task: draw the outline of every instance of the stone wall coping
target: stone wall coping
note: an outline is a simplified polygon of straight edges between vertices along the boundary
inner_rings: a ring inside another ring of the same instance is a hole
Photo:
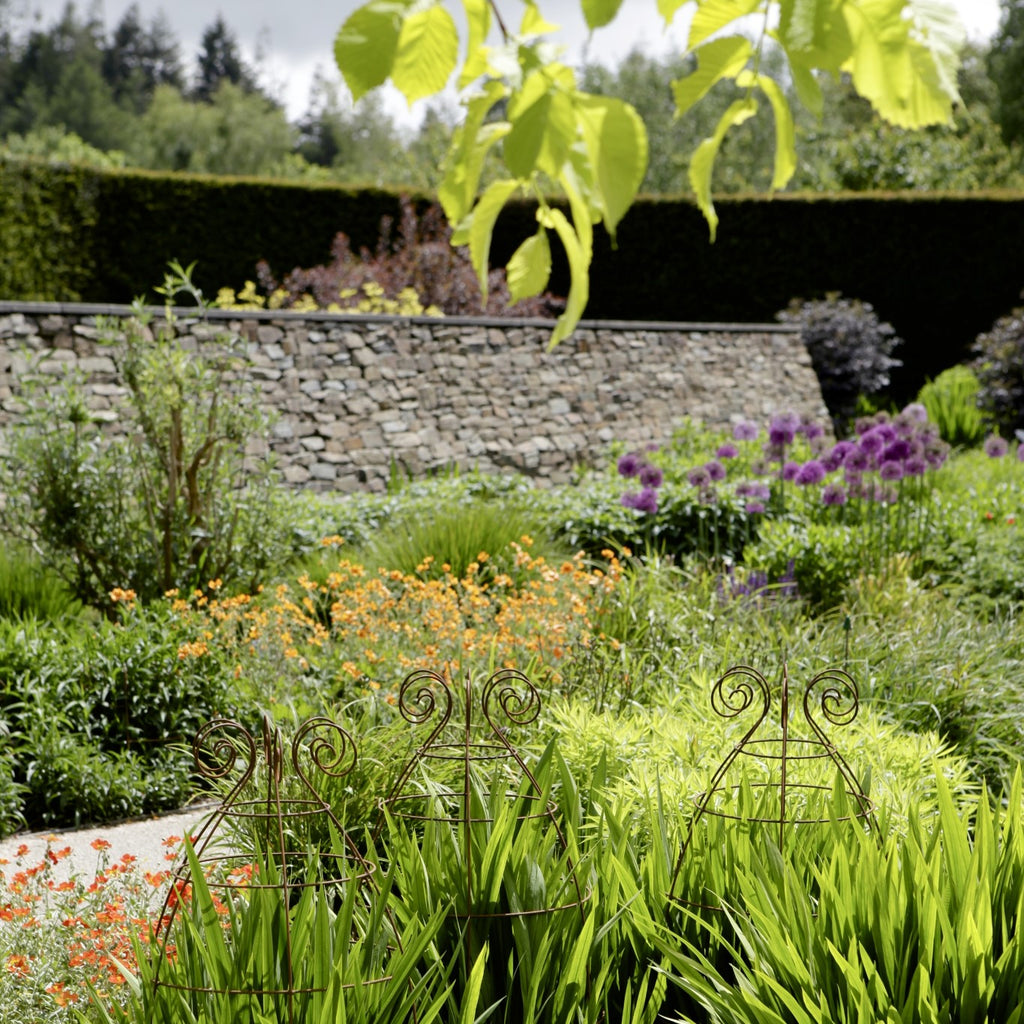
[[[504,328],[527,327],[551,330],[554,320],[527,317],[399,316],[381,314],[336,313],[320,311],[207,309],[204,315],[207,320],[218,322],[252,320],[263,323],[309,321],[331,323],[371,324],[376,323],[407,323],[413,325],[437,325]],[[800,330],[792,325],[772,323],[686,322],[627,320],[584,320],[577,325],[578,330],[645,331],[662,332],[773,333],[792,335]],[[122,304],[67,302],[35,302],[0,300],[0,315],[16,313],[31,316],[99,316],[126,317],[133,314],[133,306]],[[173,315],[184,320],[196,318],[197,307],[172,307]],[[164,305],[143,307],[157,319],[165,313]]]

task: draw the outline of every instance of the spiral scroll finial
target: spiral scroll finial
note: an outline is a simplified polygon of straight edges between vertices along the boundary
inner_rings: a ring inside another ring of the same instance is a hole
[[[770,709],[771,695],[769,684],[762,674],[750,666],[740,665],[730,669],[718,679],[711,691],[712,709],[722,718],[733,718],[743,713],[756,704],[757,691],[760,691],[761,701],[760,713],[754,728],[766,717]]]
[[[198,732],[192,744],[193,758],[197,772],[208,780],[218,781],[230,776],[240,756],[245,761],[242,776],[236,786],[241,787],[255,772],[257,757],[257,747],[253,735],[239,723],[229,719],[218,718],[212,720]]]
[[[294,769],[307,787],[316,792],[302,766],[300,753],[306,745],[312,763],[318,771],[333,778],[341,778],[350,773],[356,765],[358,756],[354,740],[343,727],[329,718],[321,716],[309,719],[297,732],[292,743],[292,761]]]
[[[804,712],[807,720],[816,731],[820,733],[820,727],[812,711],[812,705],[817,704],[821,714],[829,723],[838,726],[848,725],[856,718],[859,708],[859,693],[855,681],[845,671],[838,669],[830,669],[820,673],[813,678],[805,690],[803,701]]]
[[[413,725],[421,725],[438,713],[438,691],[441,695],[440,720],[435,728],[438,732],[449,720],[452,713],[452,694],[446,679],[440,674],[431,670],[421,669],[410,673],[402,683],[399,695],[398,708],[403,717]]]
[[[496,698],[497,705],[505,719],[516,725],[526,725],[534,721],[539,715],[541,702],[538,691],[526,675],[516,669],[502,669],[493,673],[484,684],[481,700],[482,711],[491,729],[497,732],[501,728],[492,714],[491,705],[492,698]]]

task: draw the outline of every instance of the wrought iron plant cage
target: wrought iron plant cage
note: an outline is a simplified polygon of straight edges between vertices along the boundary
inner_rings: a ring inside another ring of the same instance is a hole
[[[432,670],[417,670],[406,677],[399,691],[398,709],[411,726],[432,729],[405,765],[382,804],[378,832],[388,826],[420,831],[429,823],[450,827],[464,854],[462,891],[438,894],[454,901],[448,918],[459,922],[470,964],[478,951],[473,932],[488,932],[495,923],[558,913],[578,913],[582,921],[590,890],[581,883],[567,845],[557,808],[508,737],[511,728],[534,722],[541,710],[540,695],[526,675],[516,669],[501,669],[490,675],[477,693],[470,674],[455,688],[448,677]],[[505,786],[504,798],[514,810],[515,827],[551,829],[561,853],[564,875],[553,889],[558,902],[542,906],[513,906],[480,892],[474,859],[474,830],[486,830],[496,819],[480,801],[481,787],[487,785],[489,774],[491,786]],[[426,784],[415,782],[419,771]]]
[[[222,786],[230,780],[241,760],[241,772],[215,810],[206,817],[196,833],[184,839],[194,856],[183,849],[171,874],[171,884],[159,919],[153,987],[168,986],[192,994],[274,997],[284,1003],[289,1024],[296,1022],[296,999],[327,989],[300,983],[293,958],[290,908],[306,889],[334,887],[339,901],[344,887],[355,885],[366,900],[376,891],[375,865],[366,859],[312,782],[316,773],[341,779],[354,769],[358,755],[354,740],[340,725],[326,717],[310,718],[297,729],[288,750],[293,779],[286,778],[285,746],[280,730],[264,715],[259,739],[236,720],[214,719],[195,736],[192,749],[196,771],[208,782]],[[252,978],[249,986],[188,985],[169,980],[161,969],[169,954],[177,917],[193,880],[193,866],[199,866],[212,898],[225,908],[257,891],[277,891],[284,937],[274,979]],[[220,834],[225,821],[253,840],[261,864],[253,865],[253,852],[238,853],[238,843]],[[319,849],[314,855],[301,837],[313,830],[330,836],[329,850]],[[389,981],[383,976],[364,980],[364,984]]]
[[[748,712],[755,719],[715,770],[706,789],[693,797],[694,807],[674,869],[669,891],[671,901],[710,911],[722,910],[721,905],[704,902],[708,893],[702,884],[701,899],[677,891],[684,862],[692,855],[701,827],[709,817],[733,822],[737,828],[767,829],[781,853],[794,830],[840,821],[859,822],[866,829],[874,828],[872,805],[854,773],[824,729],[826,724],[839,728],[851,724],[859,710],[859,691],[853,678],[843,670],[831,668],[816,674],[805,687],[798,703],[810,734],[798,735],[792,731],[793,706],[787,665],[783,663],[777,692],[778,712],[776,720],[769,720],[773,702],[772,686],[760,672],[746,664],[732,667],[713,685],[710,697],[713,710],[722,718],[734,719]],[[721,848],[709,841],[704,855],[723,857]],[[734,769],[739,778],[726,779]],[[713,893],[717,901],[727,894]]]

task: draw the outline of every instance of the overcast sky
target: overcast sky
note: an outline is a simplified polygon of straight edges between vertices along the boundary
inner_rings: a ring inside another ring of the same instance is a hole
[[[336,77],[332,53],[332,40],[345,18],[363,0],[337,0],[332,4],[319,0],[136,0],[145,24],[159,11],[163,11],[172,27],[187,65],[192,61],[204,30],[219,12],[236,35],[243,53],[252,61],[258,51],[264,54],[260,66],[264,86],[287,106],[289,116],[294,119],[306,109],[311,81],[317,66]],[[593,35],[587,50],[587,58],[613,64],[636,45],[658,55],[680,46],[685,20],[682,13],[675,19],[680,23],[664,33],[654,0],[624,0],[618,19]],[[586,34],[578,0],[543,0],[540,9],[563,29],[558,39],[566,45],[569,59],[576,63],[582,55]],[[954,0],[970,38],[981,41],[990,38],[999,24],[999,0]],[[53,22],[64,8],[66,0],[13,0],[11,6],[28,18],[40,18],[44,26]],[[115,26],[133,0],[78,0],[79,11],[96,10],[108,30]],[[499,0],[499,8],[512,20],[520,8],[520,0]],[[400,114],[405,102],[395,98],[387,104],[394,114]]]

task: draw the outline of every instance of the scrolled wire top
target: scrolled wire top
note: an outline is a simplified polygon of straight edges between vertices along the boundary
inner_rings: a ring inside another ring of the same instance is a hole
[[[844,726],[850,723],[856,718],[859,708],[859,694],[857,685],[849,674],[839,669],[830,669],[817,674],[808,685],[804,693],[803,704],[805,716],[812,726],[817,724],[811,707],[816,703],[825,719],[834,725]],[[816,690],[820,695],[816,696]]]
[[[358,755],[354,740],[344,728],[330,718],[319,716],[307,720],[295,734],[292,744],[292,762],[296,772],[308,786],[312,786],[303,769],[300,753],[306,746],[311,760],[318,771],[333,778],[340,778],[350,773],[357,763]]]
[[[526,675],[516,669],[502,669],[492,674],[484,685],[481,701],[482,711],[492,730],[498,732],[502,728],[495,720],[496,710],[492,714],[491,701],[494,697],[502,714],[508,721],[517,725],[525,725],[534,721],[540,713],[541,701],[540,695],[533,684]]]
[[[451,717],[453,703],[451,691],[447,680],[440,674],[431,670],[421,669],[413,672],[404,680],[400,689],[398,705],[400,713],[409,722],[414,725],[420,725],[432,718],[438,711],[438,692],[441,700],[440,720],[436,728],[441,729]]]
[[[192,745],[194,763],[199,774],[210,780],[220,780],[226,778],[233,770],[240,756],[244,762],[243,780],[251,776],[256,767],[257,755],[257,744],[252,734],[238,722],[230,719],[218,718],[210,721],[197,734]]]
[[[712,708],[722,718],[733,718],[748,710],[756,701],[757,691],[760,691],[761,701],[759,721],[767,715],[770,708],[771,694],[769,684],[761,673],[749,666],[739,665],[730,669],[718,679],[711,691]]]

